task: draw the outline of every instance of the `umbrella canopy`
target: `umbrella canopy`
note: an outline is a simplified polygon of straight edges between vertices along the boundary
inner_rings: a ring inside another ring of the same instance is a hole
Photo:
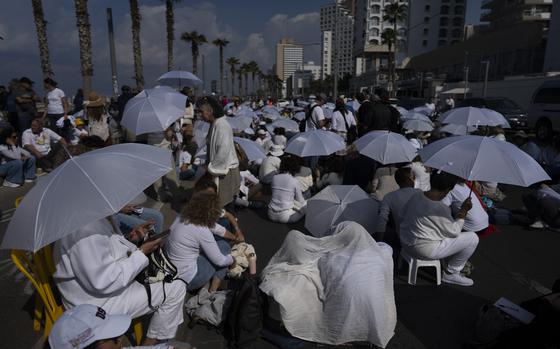
[[[550,180],[550,178],[538,163],[529,155],[511,143],[488,137],[468,135],[446,138],[425,146],[419,153],[425,166],[439,169],[467,180],[473,180],[493,182],[522,186],[526,187],[538,182]]]
[[[257,114],[250,108],[246,106],[242,106],[235,114],[235,116],[239,116],[252,118],[256,118],[257,116]]]
[[[306,115],[306,113],[302,111],[300,112],[298,112],[294,114],[292,118],[296,120],[301,121],[305,119]]]
[[[299,123],[290,119],[281,118],[276,120],[270,125],[270,127],[269,132],[271,128],[273,132],[274,128],[283,128],[287,131],[290,131],[299,132]],[[267,124],[267,129],[269,128]]]
[[[491,122],[488,126],[499,126],[503,128],[511,128],[510,124],[509,123],[505,117],[500,113],[491,109],[483,108],[481,108],[482,113],[484,113],[488,118]]]
[[[402,116],[403,116],[408,113],[409,113],[409,111],[403,107],[396,105],[398,106],[394,106],[394,108],[398,110],[401,115]]]
[[[406,114],[402,115],[402,119],[405,120],[419,120],[424,121],[432,125],[433,125],[432,120],[431,122],[430,118],[423,114],[416,112],[407,112]]]
[[[448,124],[440,128],[440,132],[443,132],[451,134],[457,136],[462,136],[466,135],[471,132],[475,131],[476,129],[475,127],[457,124]]]
[[[21,204],[14,214],[2,243],[2,248],[22,249],[35,252],[44,246],[74,232],[83,226],[117,212],[155,181],[173,169],[171,153],[167,150],[152,146],[132,143],[126,143],[95,150],[69,159],[49,174],[41,179],[25,196]]]
[[[346,148],[344,140],[338,135],[332,132],[321,130],[315,130],[311,131],[300,133],[291,138],[287,144],[285,152],[293,154],[301,157],[318,156],[327,156]]]
[[[170,71],[158,77],[157,81],[161,84],[176,87],[194,87],[202,84],[202,80],[192,73],[187,71]]]
[[[323,113],[325,118],[330,119],[332,119],[334,111],[334,109],[328,108],[323,108]]]
[[[416,156],[417,151],[407,139],[400,134],[388,131],[371,131],[354,142],[354,144],[360,153],[385,165],[398,163],[411,162]]]
[[[471,107],[461,107],[452,109],[444,113],[438,120],[443,124],[459,124],[469,126],[497,126],[496,121],[493,121],[491,117],[488,116],[488,114],[483,112],[481,108]]]
[[[413,131],[426,132],[432,131],[434,128],[431,123],[427,122],[423,120],[408,120],[403,124],[403,128]]]
[[[429,107],[425,106],[419,106],[421,107],[417,107],[413,109],[412,108],[412,112],[414,112],[426,115],[427,116],[432,115],[434,112],[434,110]]]
[[[279,112],[275,107],[270,106],[266,106],[262,109],[263,117],[271,120],[275,120],[281,117],[280,113]]]
[[[231,117],[226,116],[226,119],[230,125],[233,130],[242,131],[251,126],[252,122],[252,118],[239,116]]]
[[[326,188],[307,201],[305,227],[316,237],[321,237],[329,234],[331,228],[344,221],[352,221],[360,224],[371,234],[375,232],[377,220],[378,203],[364,192],[359,186],[341,185],[331,185]]]
[[[266,158],[266,154],[261,146],[251,140],[244,138],[234,137],[234,141],[241,147],[247,156],[249,161],[255,161],[261,159]]]
[[[174,123],[178,119],[184,115],[187,97],[166,86],[159,86],[152,89],[148,89],[144,90],[127,102],[121,123],[126,128],[137,135],[153,132],[162,132]]]

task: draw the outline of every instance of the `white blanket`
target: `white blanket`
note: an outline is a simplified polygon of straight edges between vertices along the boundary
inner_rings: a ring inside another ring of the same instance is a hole
[[[311,237],[294,230],[289,233],[279,251],[274,255],[262,274],[261,290],[273,298],[279,305],[283,323],[291,335],[305,340],[333,345],[351,342],[366,341],[381,347],[385,347],[394,334],[396,323],[396,311],[393,288],[393,271],[392,250],[388,245],[375,242],[362,226],[353,222],[341,222],[333,235],[320,238]]]

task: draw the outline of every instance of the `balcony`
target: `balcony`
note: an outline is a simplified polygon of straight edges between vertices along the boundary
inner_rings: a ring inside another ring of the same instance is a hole
[[[529,11],[523,11],[522,17],[523,21],[546,21],[551,19],[551,13],[549,12],[536,12],[528,10]]]
[[[552,5],[554,1],[555,0],[525,0],[524,3],[524,4],[529,5]]]

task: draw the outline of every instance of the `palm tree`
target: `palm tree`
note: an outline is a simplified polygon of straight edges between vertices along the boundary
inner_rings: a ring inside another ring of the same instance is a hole
[[[397,24],[406,20],[407,16],[408,7],[404,4],[400,4],[398,0],[397,0],[385,6],[383,20],[393,24],[394,37],[393,46],[393,55],[392,60],[393,62],[389,64],[390,68],[390,80],[392,88],[391,91],[391,97],[395,97],[396,88],[395,84],[396,72],[396,59],[397,47],[398,39]]]
[[[46,20],[44,19],[44,15],[42,3],[42,0],[32,0],[32,6],[38,40],[41,65],[43,76],[44,79],[49,78],[53,74],[49,56],[49,51],[46,28],[47,24]]]
[[[87,0],[75,0],[75,6],[77,25],[80,48],[80,54],[81,72],[83,80],[83,90],[84,96],[87,96],[91,90],[91,86],[93,71],[91,41],[91,34],[87,4]]]
[[[255,79],[256,75],[260,72],[260,70],[257,63],[255,61],[251,61],[247,64],[248,72],[249,73],[251,74],[252,82],[253,93],[256,91],[255,86]]]
[[[226,64],[228,64],[230,68],[231,78],[231,94],[232,96],[235,94],[234,91],[234,86],[236,70],[236,66],[240,64],[240,62],[238,58],[234,57],[231,57],[226,60]]]
[[[229,43],[228,39],[222,38],[224,39],[216,38],[212,43],[219,48],[219,60],[220,58],[219,67],[219,94],[224,94],[223,84],[224,76],[224,47],[228,45]]]
[[[173,70],[173,65],[174,57],[173,53],[174,35],[174,2],[178,2],[181,0],[165,0],[166,4],[166,20],[167,40],[168,58],[167,67],[168,71]]]
[[[248,78],[250,71],[250,67],[248,63],[243,63],[240,69],[244,77],[244,84],[245,82],[244,91],[244,95],[246,99],[248,95]]]
[[[136,84],[138,90],[143,90],[144,84],[143,70],[142,61],[141,49],[140,36],[140,29],[141,17],[138,4],[138,0],[129,0],[130,5],[131,17],[132,28],[133,50],[134,67]]]
[[[207,42],[206,38],[203,34],[199,34],[196,30],[191,32],[184,32],[181,37],[181,40],[191,44],[192,57],[193,61],[192,66],[193,74],[197,75],[198,68],[197,64],[199,53],[199,46]]]
[[[237,71],[238,79],[238,93],[241,98],[242,92],[242,83],[244,71],[244,64],[246,63],[243,63]]]

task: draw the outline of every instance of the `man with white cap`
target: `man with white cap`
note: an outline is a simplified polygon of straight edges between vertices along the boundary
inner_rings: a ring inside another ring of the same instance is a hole
[[[103,308],[88,304],[83,304],[65,312],[55,323],[50,333],[48,341],[51,349],[122,349],[122,337],[126,332],[130,326],[132,319],[130,315],[124,314],[117,315],[107,314]],[[134,348],[171,349],[187,349],[192,347],[183,342],[182,344],[161,344],[152,346],[136,347]]]
[[[259,179],[261,183],[270,184],[272,181],[273,176],[277,174],[280,167],[281,160],[280,157],[284,154],[282,145],[272,145],[270,148],[269,155],[264,159],[262,164],[259,170]]]
[[[263,129],[259,129],[257,132],[257,138],[255,141],[255,143],[262,147],[264,151],[268,150],[272,144],[271,138],[267,137],[267,131]]]

